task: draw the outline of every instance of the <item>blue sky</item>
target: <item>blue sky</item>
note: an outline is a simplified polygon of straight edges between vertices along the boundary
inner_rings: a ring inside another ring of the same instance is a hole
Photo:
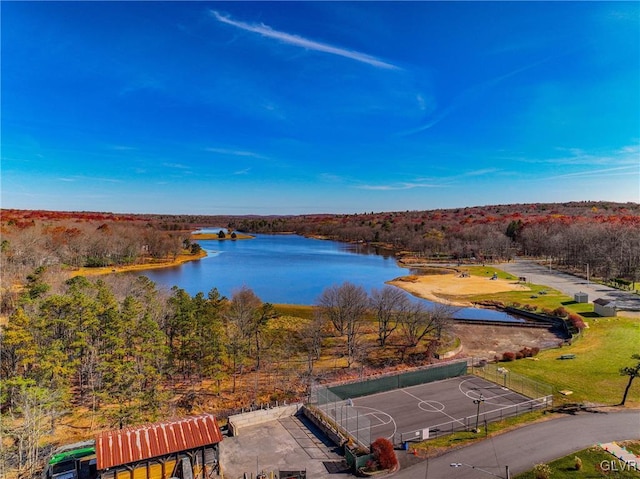
[[[259,214],[347,213],[431,209],[495,204],[597,200],[640,202],[640,3],[633,2],[2,2],[1,207],[5,208],[130,212],[134,213]]]

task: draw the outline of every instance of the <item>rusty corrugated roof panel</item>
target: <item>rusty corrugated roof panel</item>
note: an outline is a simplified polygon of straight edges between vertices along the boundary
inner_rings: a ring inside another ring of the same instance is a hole
[[[96,438],[96,445],[97,467],[101,470],[120,465],[128,464],[151,458],[221,442],[222,435],[214,415],[205,414],[178,420],[156,423],[148,425],[104,432],[99,434]]]

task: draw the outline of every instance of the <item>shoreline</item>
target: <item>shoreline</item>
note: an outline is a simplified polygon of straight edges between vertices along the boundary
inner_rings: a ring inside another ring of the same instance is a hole
[[[199,253],[195,255],[191,254],[179,254],[175,260],[166,260],[148,263],[139,263],[131,265],[122,265],[99,267],[92,268],[88,267],[81,267],[70,271],[70,277],[81,276],[96,276],[110,274],[122,273],[175,267],[188,262],[199,260],[208,256],[205,250],[201,249]],[[197,233],[191,235],[191,239],[195,241],[202,240],[229,241],[255,239],[255,236],[239,233],[234,239],[229,236],[222,238],[213,233]]]
[[[191,261],[196,261],[201,259],[207,257],[206,251],[202,250],[196,255],[186,254],[180,255],[174,260],[170,260],[153,263],[141,263],[132,265],[112,266],[91,268],[87,267],[82,267],[70,271],[70,277],[81,276],[95,276],[148,270],[175,267]]]

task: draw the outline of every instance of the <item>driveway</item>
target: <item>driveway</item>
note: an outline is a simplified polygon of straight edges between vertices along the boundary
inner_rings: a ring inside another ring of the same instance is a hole
[[[616,301],[619,310],[632,311],[640,311],[640,295],[635,294],[588,281],[582,278],[569,274],[556,271],[530,260],[517,260],[496,265],[500,269],[518,277],[526,277],[528,282],[541,285],[545,285],[562,292],[571,297],[580,292],[587,293],[590,302],[600,298]]]

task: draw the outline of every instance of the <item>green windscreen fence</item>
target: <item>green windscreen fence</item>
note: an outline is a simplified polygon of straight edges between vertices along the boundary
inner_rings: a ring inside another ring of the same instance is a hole
[[[388,375],[354,383],[344,384],[327,387],[334,395],[342,399],[354,398],[397,389],[408,387],[454,377],[462,376],[467,374],[467,360],[435,365],[416,370]]]

